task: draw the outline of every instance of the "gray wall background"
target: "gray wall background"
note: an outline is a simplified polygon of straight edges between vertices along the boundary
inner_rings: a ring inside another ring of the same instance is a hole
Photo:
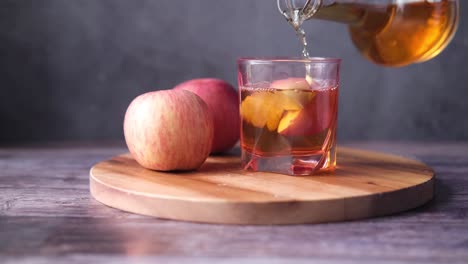
[[[170,88],[184,80],[200,77],[218,77],[236,84],[236,58],[242,56],[298,56],[301,49],[292,30],[278,13],[274,0],[91,0],[0,0],[0,142],[48,140],[86,140],[123,139],[122,122],[127,105],[136,96],[147,91]],[[339,125],[339,138],[343,140],[468,140],[468,31],[468,3],[461,1],[461,18],[458,33],[447,49],[433,61],[402,68],[383,68],[372,64],[360,56],[351,43],[345,26],[329,22],[313,21],[306,22],[311,55],[343,57]]]

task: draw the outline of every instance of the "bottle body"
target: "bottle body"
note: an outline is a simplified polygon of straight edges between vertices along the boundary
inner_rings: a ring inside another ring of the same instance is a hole
[[[304,13],[306,19],[321,19],[344,23],[348,25],[351,39],[358,50],[368,59],[373,62],[381,65],[397,67],[426,61],[438,55],[448,44],[456,32],[458,21],[458,0],[353,0],[337,0],[333,1],[325,0],[306,1],[308,6],[313,3],[317,6],[313,12]],[[311,10],[304,6],[304,11]]]

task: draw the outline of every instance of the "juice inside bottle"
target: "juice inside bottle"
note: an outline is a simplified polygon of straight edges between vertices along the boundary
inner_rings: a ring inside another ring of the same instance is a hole
[[[359,51],[368,59],[378,64],[389,66],[402,66],[413,63],[426,61],[438,55],[448,44],[452,38],[458,25],[457,2],[453,0],[427,1],[416,1],[397,1],[392,4],[366,4],[364,0],[359,3],[339,3],[340,1],[328,6],[324,6],[315,14],[314,18],[334,20],[348,23],[351,39]]]

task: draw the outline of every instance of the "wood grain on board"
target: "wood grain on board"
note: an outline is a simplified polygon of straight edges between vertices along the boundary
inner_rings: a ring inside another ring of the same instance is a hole
[[[434,173],[429,167],[420,162],[392,155],[346,148],[339,148],[338,153],[338,167],[335,173],[300,177],[272,173],[243,171],[240,167],[238,156],[211,156],[199,170],[191,172],[161,172],[144,169],[128,154],[120,155],[96,164],[90,171],[90,187],[92,195],[99,201],[107,205],[130,212],[170,219],[212,223],[239,224],[289,224],[326,222],[358,219],[395,213],[419,206],[430,200],[433,195]]]

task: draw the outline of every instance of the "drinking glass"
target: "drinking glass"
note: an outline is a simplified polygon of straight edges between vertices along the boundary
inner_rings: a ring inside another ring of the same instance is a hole
[[[265,171],[293,175],[311,175],[317,172],[333,171],[336,165],[336,138],[340,58],[239,58],[238,63],[238,81],[240,97],[241,133],[241,162],[244,169],[254,171]]]

